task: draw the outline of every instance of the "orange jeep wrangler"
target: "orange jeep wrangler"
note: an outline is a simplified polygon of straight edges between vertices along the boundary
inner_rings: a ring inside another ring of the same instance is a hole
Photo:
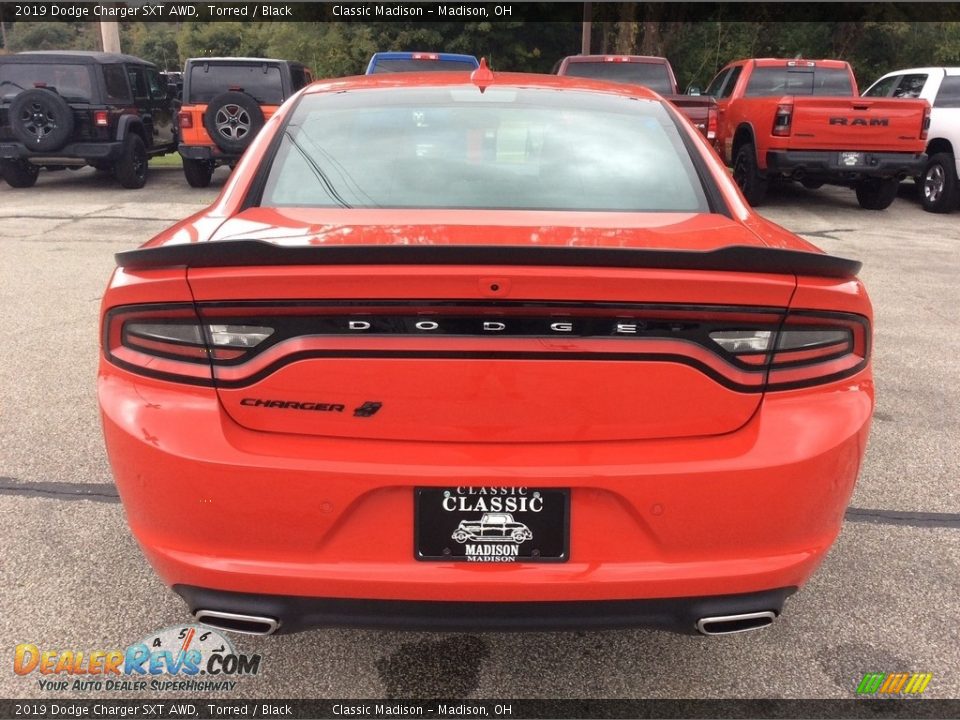
[[[287,98],[312,81],[310,69],[300,63],[260,58],[191,58],[186,61],[183,79],[182,107],[179,113],[180,140],[179,151],[182,157],[185,177],[192,187],[207,187],[217,166],[228,165],[232,168],[264,124]]]

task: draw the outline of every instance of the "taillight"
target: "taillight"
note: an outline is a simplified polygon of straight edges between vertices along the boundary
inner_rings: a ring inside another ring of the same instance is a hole
[[[709,140],[716,140],[718,121],[718,112],[716,107],[712,107],[708,109],[707,129],[706,138]]]
[[[165,306],[134,306],[115,309],[107,314],[104,325],[103,348],[107,357],[114,363],[139,374],[194,384],[211,384],[211,362],[242,362],[250,351],[272,335],[274,331],[272,327],[261,325],[218,323],[201,323],[191,305],[169,305]]]
[[[851,375],[863,368],[868,359],[870,330],[866,319],[855,315],[795,311],[788,314],[783,324],[777,329],[759,327],[747,329],[713,330],[709,335],[714,342],[741,362],[756,366],[765,365],[768,369],[766,390],[781,390],[825,383]]]
[[[789,136],[791,133],[791,128],[793,108],[793,103],[782,103],[777,106],[772,133],[775,136]]]
[[[931,119],[931,108],[928,103],[924,109],[920,137],[921,140],[926,140],[928,137],[929,128]]]
[[[191,112],[182,111],[178,115],[178,120],[180,128],[185,129],[191,129],[193,126],[193,121]]]
[[[132,372],[167,380],[202,385],[243,386],[292,362],[314,357],[474,357],[479,360],[500,357],[532,359],[540,355],[592,359],[679,362],[693,367],[739,393],[783,390],[826,383],[853,375],[867,365],[871,330],[865,317],[852,314],[780,310],[768,308],[628,304],[614,308],[588,304],[578,307],[528,304],[459,307],[450,304],[415,301],[404,303],[316,301],[289,306],[230,303],[125,306],[108,311],[104,322],[103,347],[107,360]]]
[[[107,127],[109,123],[109,119],[108,112],[104,110],[99,110],[94,112],[94,122],[95,126],[100,127]]]
[[[439,55],[435,53],[412,53],[412,59],[417,60],[439,60]]]

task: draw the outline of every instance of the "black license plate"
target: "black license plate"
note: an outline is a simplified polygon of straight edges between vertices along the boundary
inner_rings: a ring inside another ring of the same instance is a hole
[[[483,487],[462,487],[454,488],[415,488],[414,512],[415,554],[418,560],[456,561],[490,563],[517,562],[563,562],[568,559],[569,541],[569,488]]]

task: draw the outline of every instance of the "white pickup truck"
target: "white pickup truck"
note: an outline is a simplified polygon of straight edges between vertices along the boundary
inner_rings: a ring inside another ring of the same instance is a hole
[[[960,198],[960,183],[958,179],[960,152],[960,67],[926,67],[900,70],[886,74],[870,86],[862,95],[873,97],[916,98],[929,100],[932,108],[926,153],[928,158],[921,177],[917,179],[921,187],[921,202],[925,210],[932,212],[946,213],[956,209]]]

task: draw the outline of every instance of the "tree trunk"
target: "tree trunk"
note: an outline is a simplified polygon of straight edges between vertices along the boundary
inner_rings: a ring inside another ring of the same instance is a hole
[[[642,23],[642,35],[641,54],[646,55],[659,56],[663,54],[661,37],[659,23],[646,21]]]
[[[615,44],[615,53],[623,55],[635,54],[637,29],[636,15],[637,3],[620,3],[620,17],[623,19],[617,23],[617,34]]]

